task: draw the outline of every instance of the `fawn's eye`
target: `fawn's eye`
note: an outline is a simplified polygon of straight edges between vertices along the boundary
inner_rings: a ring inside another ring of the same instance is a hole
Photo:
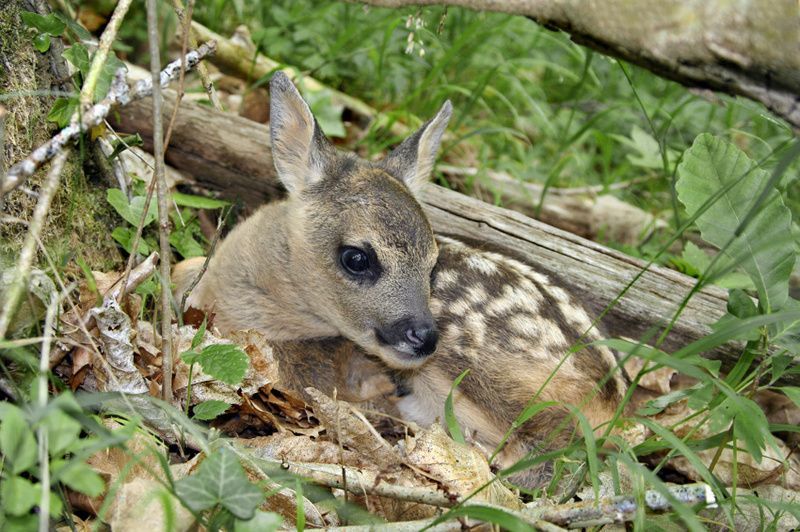
[[[340,261],[344,269],[350,274],[358,276],[363,275],[369,270],[370,262],[367,253],[360,249],[353,247],[344,247],[340,253]]]

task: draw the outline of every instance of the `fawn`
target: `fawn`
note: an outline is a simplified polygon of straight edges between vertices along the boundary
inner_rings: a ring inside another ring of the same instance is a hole
[[[296,384],[326,389],[357,387],[350,399],[367,398],[374,376],[393,379],[397,408],[405,419],[426,425],[443,418],[443,406],[454,379],[466,369],[472,370],[454,393],[456,418],[477,443],[490,450],[499,444],[510,425],[532,399],[559,403],[538,413],[515,431],[500,455],[499,466],[509,465],[531,450],[551,448],[564,443],[573,426],[566,404],[578,406],[594,428],[611,420],[627,388],[611,350],[592,344],[570,354],[570,346],[599,339],[582,305],[554,280],[521,261],[434,233],[415,195],[428,181],[452,107],[447,101],[436,115],[379,162],[369,162],[336,150],[323,134],[309,108],[289,79],[278,71],[270,83],[270,127],[272,154],[278,177],[288,191],[287,199],[264,206],[228,234],[211,260],[207,271],[188,299],[188,305],[214,311],[219,330],[256,329],[277,342],[316,339],[304,360],[294,361]],[[177,291],[184,290],[200,269],[202,258],[176,265]],[[542,468],[516,480],[527,485],[542,484]]]

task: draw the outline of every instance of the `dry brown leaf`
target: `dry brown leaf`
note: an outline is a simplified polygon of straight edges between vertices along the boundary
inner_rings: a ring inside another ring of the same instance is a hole
[[[306,392],[310,397],[315,413],[327,430],[328,435],[335,441],[339,442],[346,447],[370,458],[377,467],[381,469],[399,465],[402,461],[399,453],[384,440],[366,420],[355,415],[353,406],[342,401],[335,401],[314,388],[306,388]]]
[[[100,340],[104,356],[104,361],[95,360],[93,365],[94,373],[101,391],[116,391],[131,394],[139,394],[148,393],[149,389],[134,362],[134,348],[132,342],[135,334],[130,319],[113,298],[108,298],[103,302],[102,306],[93,308],[89,312],[94,319],[100,333]]]
[[[639,387],[661,394],[669,393],[672,389],[672,379],[677,374],[676,370],[666,367],[662,367],[651,371],[642,376],[638,384]],[[632,377],[637,375],[640,371],[649,367],[653,366],[653,363],[644,359],[635,356],[629,357],[625,364],[625,372]]]
[[[283,432],[264,437],[237,440],[241,446],[248,449],[255,456],[262,459],[293,462],[340,464],[360,468],[374,467],[374,462],[354,451],[344,449],[332,441],[314,440],[304,436],[298,436]]]
[[[167,530],[166,514],[164,505],[169,505],[172,521],[172,527],[168,530],[179,532],[191,530],[195,525],[195,518],[160,482],[147,478],[137,478],[123,484],[116,494],[115,500],[109,513],[109,523],[112,530],[121,532],[146,530],[151,531]]]
[[[406,442],[406,450],[405,462],[410,465],[423,471],[438,481],[447,492],[460,497],[465,497],[495,478],[483,454],[473,447],[456,442],[447,435],[440,424],[435,424],[419,432],[416,438],[410,439]],[[498,481],[494,481],[477,495],[476,499],[493,503],[512,508],[521,508],[522,504],[512,492]]]

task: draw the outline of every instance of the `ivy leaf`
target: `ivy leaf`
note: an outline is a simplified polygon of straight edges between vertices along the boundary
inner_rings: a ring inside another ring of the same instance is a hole
[[[0,496],[3,502],[3,510],[9,514],[15,516],[21,516],[29,512],[39,499],[40,493],[40,487],[26,479],[18,476],[4,479],[0,486]]]
[[[9,403],[3,403],[0,409],[0,452],[4,456],[5,466],[12,474],[20,473],[29,469],[37,463],[37,445],[30,427],[21,410],[17,407]]]
[[[223,201],[218,199],[175,192],[172,196],[173,201],[179,206],[200,209],[217,209],[229,205],[229,202]]]
[[[109,90],[115,74],[120,68],[127,69],[126,65],[122,61],[118,59],[114,53],[110,53],[102,67],[94,92],[94,101],[99,101],[106,96]]]
[[[85,77],[88,73],[90,69],[91,63],[88,50],[83,44],[76,43],[62,53],[63,57],[66,59]]]
[[[767,314],[783,307],[788,297],[788,281],[796,257],[791,239],[791,214],[776,189],[771,190],[757,213],[741,234],[736,235],[737,230],[762,192],[763,185],[767,180],[767,172],[761,169],[734,145],[709,134],[700,134],[686,152],[678,170],[677,192],[689,215],[695,215],[706,201],[723,188],[731,186],[697,218],[696,223],[704,240],[720,248],[731,242],[725,252],[730,259],[739,263],[755,284],[761,306]]]
[[[206,421],[213,420],[223,413],[231,406],[229,403],[219,400],[207,400],[196,405],[193,409],[193,418],[196,419]]]
[[[191,510],[198,512],[212,508],[219,504],[236,517],[243,520],[251,519],[255,514],[255,510],[265,497],[261,489],[249,482],[248,478],[238,460],[232,451],[224,447],[209,455],[200,466],[196,474],[183,478],[176,483],[176,492],[182,500]]]
[[[72,117],[78,108],[78,98],[66,98],[58,97],[55,101],[47,116],[47,120],[55,123],[61,128],[65,127],[69,124]]]
[[[51,36],[46,33],[38,33],[33,40],[33,44],[37,51],[44,53],[48,51],[51,45]]]
[[[231,385],[239,384],[242,380],[249,366],[249,358],[242,350],[235,345],[231,344],[215,344],[207,346],[201,351],[197,357],[196,362],[202,366],[204,373],[216,379]]]
[[[67,26],[52,13],[45,16],[33,12],[23,11],[20,14],[23,21],[28,27],[35,28],[38,32],[52,36],[58,36],[62,35]]]
[[[72,31],[79,40],[87,41],[92,40],[92,36],[90,32],[80,24],[59,12],[56,12],[52,14],[59,20],[64,23],[69,30]]]
[[[111,188],[107,190],[107,200],[119,215],[131,225],[137,227],[141,219],[142,214],[144,210],[145,196],[135,196],[129,203],[126,195],[119,189]],[[157,218],[157,202],[151,199],[147,214],[144,221],[145,228]]]

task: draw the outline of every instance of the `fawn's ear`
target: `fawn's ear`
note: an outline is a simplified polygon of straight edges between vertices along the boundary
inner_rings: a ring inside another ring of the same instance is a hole
[[[328,158],[334,153],[334,149],[322,132],[310,109],[286,74],[278,70],[270,80],[270,129],[272,156],[279,178],[291,195],[324,178],[323,173]]]
[[[425,182],[429,180],[436,158],[444,131],[452,114],[452,105],[448,99],[444,104],[435,117],[427,122],[417,131],[386,156],[382,163],[388,171],[398,178],[415,194],[420,191]]]

